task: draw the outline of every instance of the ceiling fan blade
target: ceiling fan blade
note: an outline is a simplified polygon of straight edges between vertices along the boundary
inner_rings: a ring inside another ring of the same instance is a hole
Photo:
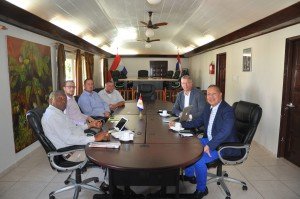
[[[153,26],[163,26],[169,24],[166,22],[163,22],[159,23],[153,24]]]
[[[160,41],[160,39],[152,39],[154,40],[150,40],[149,42]]]
[[[148,25],[148,23],[141,21],[139,22],[143,24],[146,26]]]

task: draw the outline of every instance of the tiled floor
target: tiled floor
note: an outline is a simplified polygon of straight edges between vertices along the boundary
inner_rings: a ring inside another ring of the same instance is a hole
[[[300,168],[283,159],[278,159],[274,157],[260,145],[254,143],[251,149],[250,156],[244,164],[237,166],[228,166],[224,167],[230,176],[235,178],[242,179],[248,184],[248,191],[243,191],[239,185],[227,183],[232,195],[232,199],[255,199],[259,198],[278,199],[300,199]],[[50,192],[64,186],[63,181],[67,178],[67,173],[58,173],[50,168],[44,149],[40,148],[31,153],[30,157],[21,162],[18,166],[5,175],[0,178],[0,199],[47,199]],[[209,194],[204,198],[209,199],[221,199],[225,198],[225,194],[216,183],[208,184]],[[91,168],[83,176],[83,178],[95,176],[99,176],[101,181],[103,174],[102,170],[95,168]],[[195,189],[195,185],[180,182],[180,191],[193,193]],[[137,193],[145,193],[154,192],[159,187],[132,187]],[[72,198],[73,194],[73,190],[55,196],[58,199],[63,199]],[[79,198],[93,198],[93,192],[87,191],[82,191]],[[169,187],[169,191],[174,190]]]

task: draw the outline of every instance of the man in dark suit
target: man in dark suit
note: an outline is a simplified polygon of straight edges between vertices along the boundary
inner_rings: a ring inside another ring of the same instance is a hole
[[[182,122],[182,127],[186,128],[190,128],[197,127],[204,125],[207,138],[203,138],[200,140],[204,148],[204,152],[202,156],[195,164],[190,166],[185,169],[185,173],[184,180],[190,181],[192,183],[196,181],[197,185],[195,193],[195,198],[201,198],[208,194],[208,190],[206,186],[207,174],[207,168],[206,163],[213,161],[218,158],[218,154],[216,150],[217,146],[222,143],[229,142],[234,142],[238,140],[236,136],[236,129],[234,128],[235,118],[233,108],[229,104],[222,100],[222,94],[219,88],[215,85],[210,85],[207,90],[207,101],[210,105],[206,105],[203,112],[200,117],[196,118],[189,122]],[[239,155],[239,151],[226,149],[222,155]],[[174,125],[171,122],[170,125]],[[196,173],[196,179],[194,178]]]
[[[195,88],[193,88],[193,84],[192,80],[189,75],[184,75],[181,79],[181,85],[183,89],[183,91],[179,92],[176,97],[176,100],[173,107],[172,113],[178,116],[181,116],[181,114],[184,108],[188,106],[192,105],[192,109],[190,113],[190,120],[194,118],[196,118],[200,116],[206,104],[205,98],[202,92]]]

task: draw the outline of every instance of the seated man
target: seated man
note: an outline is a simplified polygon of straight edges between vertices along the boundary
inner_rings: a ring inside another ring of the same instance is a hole
[[[101,99],[103,99],[109,106],[110,110],[114,110],[117,108],[125,105],[125,101],[119,92],[119,91],[116,90],[113,82],[107,82],[105,85],[105,89],[102,90],[98,93]]]
[[[84,145],[90,142],[106,140],[109,139],[109,134],[106,132],[99,132],[96,135],[87,137],[84,131],[84,126],[76,126],[63,112],[67,105],[67,97],[63,91],[53,91],[49,97],[49,106],[43,115],[42,120],[42,126],[46,136],[53,144],[57,149],[62,148],[69,146],[76,145]],[[83,161],[86,157],[84,151],[72,154],[73,155],[67,159],[73,161]],[[100,189],[104,192],[108,191],[108,185],[105,183],[101,183]]]
[[[42,118],[42,124],[45,134],[57,149],[69,146],[76,145],[84,145],[90,142],[99,141],[109,138],[109,133],[105,132],[100,133],[99,131],[97,135],[87,137],[84,133],[84,126],[76,126],[63,112],[67,105],[67,97],[63,91],[53,91],[49,97],[49,105],[44,114]]]
[[[181,116],[181,114],[184,108],[188,106],[192,105],[192,109],[190,113],[190,120],[194,118],[196,118],[200,116],[203,111],[206,104],[207,104],[204,96],[202,92],[195,88],[193,88],[193,83],[191,78],[187,75],[186,75],[181,78],[181,85],[183,89],[183,91],[179,92],[176,97],[176,100],[173,107],[172,113],[176,115],[177,116]]]
[[[236,130],[234,126],[235,120],[234,111],[232,107],[224,101],[222,101],[222,94],[219,88],[215,85],[210,85],[207,90],[207,100],[209,104],[205,106],[204,110],[201,116],[189,122],[182,122],[182,127],[186,128],[190,128],[197,127],[204,125],[207,138],[202,138],[200,141],[204,147],[202,156],[196,163],[189,167],[185,169],[185,173],[184,180],[194,183],[196,173],[196,179],[197,185],[195,193],[195,198],[201,198],[208,194],[208,190],[206,186],[207,176],[207,168],[206,163],[213,161],[218,158],[218,153],[215,148],[221,144],[227,142],[234,142],[238,141],[236,134]],[[241,151],[230,149],[225,149],[223,155],[239,155]],[[173,126],[175,122],[172,122],[168,125]]]
[[[73,80],[67,80],[69,81],[65,81],[63,89],[67,97],[67,106],[64,112],[75,124],[80,126],[84,125],[86,129],[87,127],[88,129],[92,128],[96,128],[100,129],[102,126],[102,122],[94,119],[89,116],[85,115],[81,112],[77,103],[74,98],[75,84]]]
[[[83,113],[94,118],[96,117],[99,118],[99,116],[104,118],[108,118],[110,115],[110,110],[108,104],[103,100],[100,97],[97,93],[93,91],[94,87],[94,83],[92,79],[86,79],[84,82],[84,90],[80,97],[79,96],[78,104],[81,109]]]

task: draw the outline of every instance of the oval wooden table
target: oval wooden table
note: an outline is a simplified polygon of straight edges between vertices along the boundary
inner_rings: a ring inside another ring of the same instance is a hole
[[[134,130],[135,134],[133,142],[127,143],[122,143],[120,149],[95,148],[91,148],[87,145],[85,149],[88,158],[97,165],[109,168],[110,196],[97,195],[93,198],[104,198],[106,197],[113,198],[114,187],[117,185],[134,186],[176,186],[175,198],[179,198],[179,181],[180,169],[192,164],[198,160],[202,154],[203,148],[196,136],[190,137],[182,137],[168,128],[168,124],[163,122],[161,117],[156,112],[161,109],[166,109],[170,110],[173,104],[165,102],[157,101],[154,103],[144,103],[144,109],[142,118],[138,115],[129,114],[125,116],[126,111],[135,112],[129,109],[136,109],[136,102],[130,102],[126,103],[124,108],[115,113],[115,117],[123,116],[130,120],[126,126],[127,129]],[[125,115],[118,115],[120,113]]]

